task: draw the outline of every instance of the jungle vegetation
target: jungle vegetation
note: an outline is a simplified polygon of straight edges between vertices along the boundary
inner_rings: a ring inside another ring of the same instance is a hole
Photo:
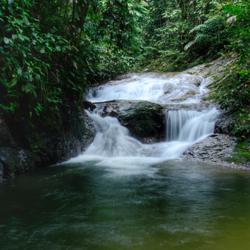
[[[82,99],[88,86],[110,79],[119,74],[130,71],[148,69],[160,71],[180,70],[196,64],[206,62],[221,56],[232,56],[236,58],[234,65],[228,69],[226,77],[215,86],[212,96],[221,106],[233,115],[236,121],[233,130],[234,134],[244,139],[249,137],[250,130],[250,4],[248,0],[131,0],[21,0],[0,0],[0,107],[3,113],[19,124],[25,124],[26,130],[36,130],[43,123],[44,128],[63,126],[65,114],[81,108]]]

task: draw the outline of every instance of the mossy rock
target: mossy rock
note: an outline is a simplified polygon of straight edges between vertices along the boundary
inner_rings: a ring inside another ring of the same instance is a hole
[[[165,130],[165,118],[164,109],[160,104],[153,103],[146,101],[125,101],[113,101],[101,104],[102,113],[105,115],[113,116],[117,117],[121,124],[129,129],[131,135],[145,142],[159,141],[164,138]]]
[[[238,143],[235,148],[231,158],[229,160],[239,164],[245,164],[245,165],[250,167],[250,139],[243,141]]]

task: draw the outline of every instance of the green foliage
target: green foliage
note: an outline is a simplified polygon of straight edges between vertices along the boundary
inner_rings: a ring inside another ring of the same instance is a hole
[[[188,1],[184,0],[125,0],[64,0],[40,1],[36,0],[12,1],[2,0],[0,7],[0,30],[2,35],[0,39],[0,107],[15,120],[23,123],[27,122],[33,127],[42,122],[53,127],[60,122],[64,123],[62,117],[79,107],[87,86],[112,78],[116,75],[123,73],[134,67],[136,63],[140,62],[140,67],[158,70],[179,70],[215,57],[226,52],[233,52],[237,54],[239,59],[235,67],[221,83],[215,86],[214,97],[224,108],[234,113],[235,117],[240,121],[234,132],[239,135],[249,134],[249,76],[250,24],[249,3],[245,0],[229,4],[227,0],[222,1],[216,0],[211,1],[205,0]]]
[[[43,112],[54,111],[58,110],[65,97],[63,92],[65,88],[74,91],[82,90],[82,86],[78,86],[72,81],[70,76],[66,77],[64,72],[65,67],[76,66],[75,56],[78,51],[70,42],[61,36],[46,32],[42,32],[38,19],[32,16],[30,12],[31,2],[27,1],[21,4],[15,2],[10,5],[7,3],[1,6],[0,13],[0,24],[3,29],[3,37],[0,38],[1,64],[1,96],[1,106],[4,110],[14,112],[21,114],[28,119]],[[72,71],[73,79],[77,78],[76,72]],[[65,57],[72,60],[65,63]],[[62,81],[66,83],[62,87]]]
[[[203,23],[193,28],[190,32],[191,35],[194,35],[194,39],[185,46],[185,50],[192,52],[190,53],[195,53],[196,55],[205,57],[206,56],[211,56],[208,54],[216,55],[222,49],[223,49],[228,42],[228,37],[226,27],[226,22],[224,17],[220,16],[216,16],[209,19],[207,20]]]
[[[236,145],[235,149],[232,156],[228,160],[233,162],[243,164],[250,163],[250,141],[248,140],[246,140]]]
[[[236,52],[240,55],[240,63],[249,65],[250,61],[249,57],[250,53],[250,31],[249,33],[250,27],[250,5],[249,1],[245,0],[244,0],[242,1],[241,1],[237,4],[226,5],[224,9],[225,13],[235,18],[236,21],[235,24],[230,27],[231,44],[230,48]]]
[[[90,10],[85,23],[84,32],[87,38],[92,43],[92,51],[91,58],[96,58],[95,63],[92,64],[92,75],[94,75],[93,81],[96,82],[111,78],[118,74],[124,73],[133,66],[137,56],[139,56],[141,52],[142,42],[141,36],[142,30],[141,25],[146,9],[144,5],[144,1],[139,1],[131,0],[127,1],[109,0],[98,1]]]
[[[144,62],[142,66],[155,69],[155,67],[163,71],[170,70],[180,70],[204,61],[204,58],[209,60],[209,57],[216,57],[220,51],[224,47],[227,38],[224,32],[225,24],[225,18],[219,17],[222,6],[221,1],[212,0],[214,1],[199,0],[195,1],[180,0],[160,1],[152,0],[148,2],[149,6],[149,17],[145,27],[145,41],[146,45],[144,48]]]
[[[102,1],[98,6],[101,10],[101,17],[99,21],[98,33],[104,38],[105,42],[114,44],[118,49],[122,49],[129,50],[132,52],[136,52],[136,51],[140,45],[140,36],[138,36],[142,31],[138,24],[142,18],[142,14],[147,10],[144,8],[143,1],[137,1],[129,0],[127,1],[115,0]]]
[[[32,120],[34,116],[50,113],[57,115],[66,104],[79,105],[87,84],[110,78],[117,74],[125,72],[132,64],[132,53],[139,53],[140,43],[138,38],[141,31],[139,25],[144,8],[139,1],[124,1],[114,0],[92,1],[62,1],[56,0],[48,2],[27,1],[2,1],[0,8],[0,25],[3,36],[0,37],[1,66],[1,100],[0,107],[6,111],[13,112]]]
[[[239,57],[233,68],[230,68],[227,76],[223,80],[216,84],[212,96],[223,108],[233,113],[235,120],[235,124],[234,133],[242,138],[250,136],[250,112],[249,114],[250,106],[250,50],[249,46],[250,42],[250,4],[248,1],[244,1],[237,4],[225,6],[224,10],[226,14],[234,15],[236,21],[229,29],[230,45],[227,47]]]

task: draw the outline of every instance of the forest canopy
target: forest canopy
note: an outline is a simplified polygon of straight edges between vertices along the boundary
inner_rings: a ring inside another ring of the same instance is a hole
[[[43,119],[43,123],[53,126],[59,122],[65,111],[80,108],[84,93],[89,85],[98,83],[128,71],[148,69],[159,71],[180,70],[199,63],[209,61],[223,55],[236,57],[234,68],[229,69],[226,79],[215,87],[213,98],[224,108],[232,112],[239,121],[235,129],[235,134],[243,136],[250,133],[249,124],[249,84],[250,4],[247,0],[238,1],[216,0],[112,0],[47,0],[42,1],[30,0],[17,1],[1,0],[0,11],[0,28],[1,32],[0,41],[0,107],[7,116],[15,114],[15,118],[19,123],[20,119],[33,127]]]

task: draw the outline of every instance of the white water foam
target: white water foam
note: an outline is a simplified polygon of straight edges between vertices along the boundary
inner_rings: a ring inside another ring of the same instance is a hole
[[[93,113],[87,113],[94,122],[97,132],[94,140],[85,152],[79,156],[70,160],[71,163],[87,161],[97,161],[99,165],[124,167],[132,164],[133,166],[152,165],[166,160],[179,158],[186,149],[195,143],[204,138],[213,132],[216,117],[218,113],[216,108],[200,112],[194,111],[171,111],[171,113],[166,116],[170,124],[167,129],[171,132],[172,140],[164,142],[152,144],[144,144],[129,135],[127,128],[123,127],[115,117],[101,117],[100,115]],[[179,131],[171,131],[171,126],[175,125],[179,128]]]
[[[207,92],[207,86],[210,82],[208,80],[202,77],[189,74],[179,74],[173,75],[153,74],[147,73],[149,74],[131,74],[128,78],[121,80],[115,81],[103,86],[98,87],[90,90],[87,96],[87,99],[92,102],[102,102],[114,100],[145,100],[149,101],[163,104],[172,103],[199,103],[200,97]]]

